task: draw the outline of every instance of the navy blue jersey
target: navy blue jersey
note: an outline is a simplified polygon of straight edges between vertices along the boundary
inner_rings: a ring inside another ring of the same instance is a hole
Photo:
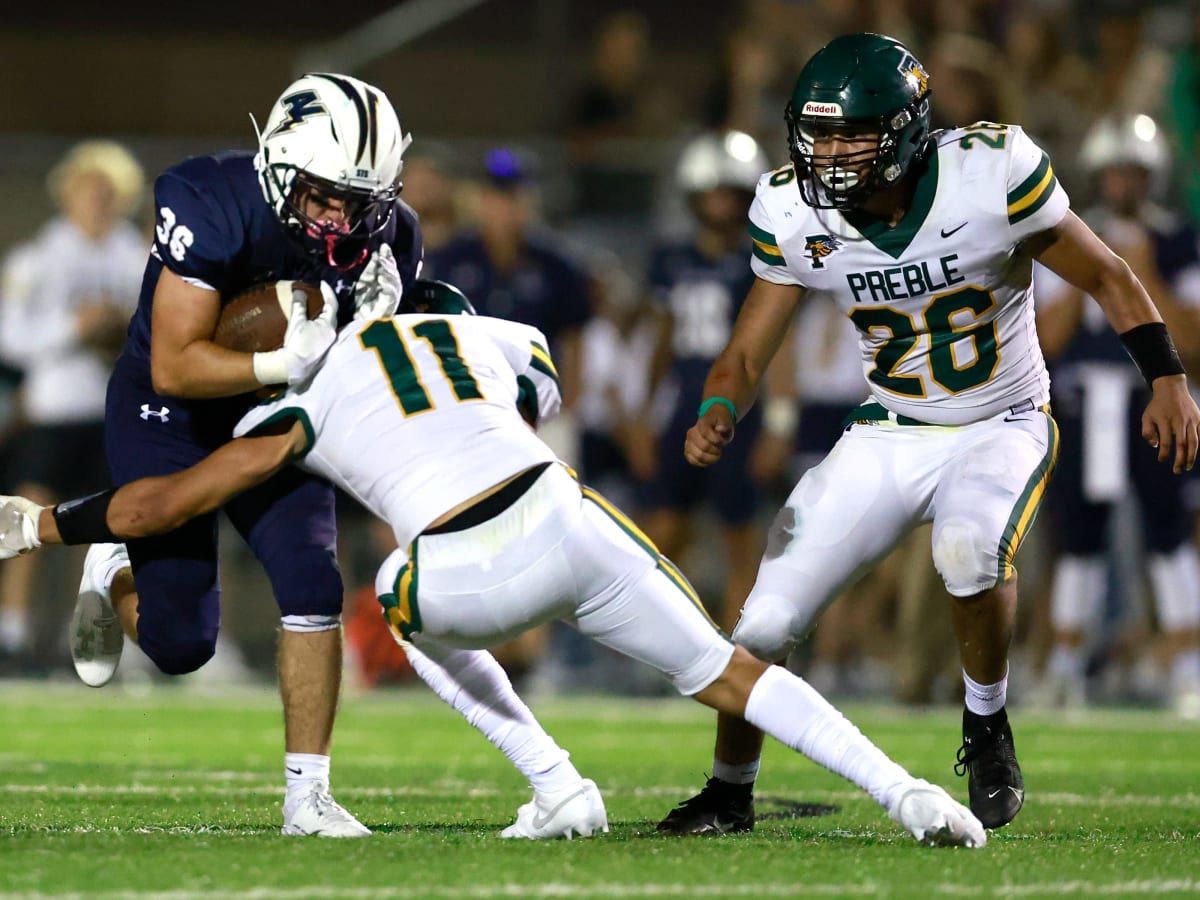
[[[551,351],[562,333],[582,326],[591,316],[587,277],[579,266],[542,236],[530,235],[525,238],[518,264],[511,273],[498,272],[488,257],[481,238],[472,233],[457,237],[441,248],[428,254],[424,271],[425,277],[444,280],[458,287],[469,298],[479,314],[520,322],[540,329],[551,343]]]
[[[189,282],[219,291],[223,302],[257,284],[284,279],[302,280],[314,283],[326,281],[337,290],[339,302],[339,325],[344,325],[353,315],[353,287],[367,260],[344,272],[331,267],[325,260],[305,252],[288,233],[264,198],[250,152],[232,151],[188,159],[165,171],[153,186],[156,218],[154,241],[143,279],[139,303],[130,325],[122,366],[142,367],[149,378],[151,313],[155,289],[163,266]],[[424,247],[416,214],[399,199],[387,227],[369,241],[372,252],[384,242],[391,243],[402,280],[407,285],[416,279]]]
[[[680,387],[680,402],[691,407],[698,403],[709,368],[728,342],[737,316],[755,277],[749,264],[750,248],[749,242],[715,259],[703,255],[692,242],[674,242],[657,246],[651,254],[647,282],[656,303],[671,314],[673,323],[672,344],[673,365],[672,372]]]
[[[1161,210],[1154,210],[1149,222],[1145,223],[1152,239],[1156,266],[1164,281],[1174,289],[1179,290],[1184,275],[1195,275],[1200,269],[1200,236],[1191,224]],[[1055,362],[1055,369],[1061,372],[1067,366],[1087,362],[1120,362],[1134,367],[1120,340],[1094,303],[1086,302],[1083,320],[1062,354]],[[1195,298],[1183,296],[1184,302],[1194,302]],[[1089,220],[1097,217],[1084,215]]]

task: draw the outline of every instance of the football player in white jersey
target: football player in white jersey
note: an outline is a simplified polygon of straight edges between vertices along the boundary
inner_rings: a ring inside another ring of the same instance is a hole
[[[1023,804],[1024,787],[1005,710],[1008,651],[1018,595],[1013,558],[1033,520],[1055,461],[1058,431],[1048,409],[1048,379],[1035,332],[1030,272],[1035,259],[1096,299],[1154,391],[1142,421],[1142,434],[1179,473],[1193,466],[1200,414],[1188,394],[1184,370],[1152,301],[1128,268],[1074,215],[1046,156],[1018,126],[986,123],[930,134],[930,79],[907,47],[884,35],[854,34],[836,38],[811,58],[798,77],[786,114],[792,163],[762,177],[750,213],[755,280],[727,346],[710,371],[696,422],[686,438],[685,455],[696,466],[712,465],[733,438],[736,422],[751,406],[764,371],[808,290],[829,293],[857,327],[870,399],[848,416],[846,431],[826,459],[801,479],[772,525],[756,581],[732,637],[762,660],[781,661],[831,602],[918,523],[932,522],[932,558],[954,600],[951,612],[964,672],[966,702],[957,771],[969,775],[970,808],[989,829],[1010,823]],[[719,721],[713,777],[701,793],[678,806],[659,825],[665,832],[692,833],[750,830],[754,821],[752,793],[762,743],[752,724],[724,715]]]
[[[983,825],[942,789],[905,772],[800,678],[756,659],[722,635],[679,570],[601,495],[581,485],[528,426],[556,413],[561,400],[556,373],[539,331],[518,323],[482,317],[399,315],[345,328],[313,378],[247,413],[234,430],[241,436],[188,470],[129,483],[116,490],[44,510],[22,498],[0,498],[0,543],[10,556],[48,541],[89,542],[157,534],[218,506],[292,462],[328,478],[392,526],[399,548],[382,564],[375,585],[387,622],[397,637],[435,660],[495,644],[551,619],[568,620],[584,634],[662,671],[680,692],[756,726],[863,788],[896,821],[922,842],[977,847],[987,843]],[[550,794],[537,791],[507,832],[528,838],[573,832],[573,816],[601,802],[593,783]],[[481,679],[474,686],[481,705],[495,710],[484,695],[493,687]],[[594,824],[584,834],[607,828],[601,803]],[[321,328],[304,320],[301,299],[296,327]],[[493,720],[489,737],[504,729]]]

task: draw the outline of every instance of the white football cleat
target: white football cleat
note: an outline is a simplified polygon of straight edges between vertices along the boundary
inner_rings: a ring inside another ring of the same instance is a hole
[[[564,838],[571,840],[574,836],[589,837],[598,832],[608,833],[609,829],[605,807],[600,792],[592,779],[582,779],[577,783],[555,793],[543,793],[535,791],[533,800],[519,807],[516,821],[501,832],[501,838],[518,838],[536,840]]]
[[[980,848],[986,844],[986,833],[981,823],[968,808],[954,800],[945,790],[922,779],[918,779],[901,793],[888,811],[890,817],[911,833],[919,841],[930,846],[961,846],[969,848]]]
[[[310,782],[309,789],[290,792],[285,799],[283,810],[284,824],[281,830],[282,835],[313,835],[338,838],[351,838],[371,836],[372,832],[330,796],[328,784],[318,781]]]
[[[86,555],[80,587],[72,618],[70,636],[71,652],[75,670],[82,681],[91,687],[100,687],[108,683],[117,671],[123,648],[124,636],[120,622],[112,605],[109,590],[113,576],[119,569],[130,565],[125,544],[104,543],[91,545]]]

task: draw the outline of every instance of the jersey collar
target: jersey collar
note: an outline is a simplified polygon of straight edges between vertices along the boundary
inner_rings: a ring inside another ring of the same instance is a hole
[[[938,178],[938,154],[935,146],[930,152],[916,186],[910,207],[897,226],[891,227],[881,220],[852,210],[844,214],[844,219],[880,250],[898,260],[907,249],[929,214],[936,194]]]

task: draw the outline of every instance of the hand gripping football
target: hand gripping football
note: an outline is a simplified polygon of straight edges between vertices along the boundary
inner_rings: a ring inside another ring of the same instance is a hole
[[[308,318],[313,319],[320,313],[324,302],[319,287],[299,281],[284,280],[255,286],[235,296],[221,309],[213,339],[214,343],[231,350],[250,353],[276,350],[282,346],[293,301],[293,293],[299,291],[306,295],[306,309]]]

